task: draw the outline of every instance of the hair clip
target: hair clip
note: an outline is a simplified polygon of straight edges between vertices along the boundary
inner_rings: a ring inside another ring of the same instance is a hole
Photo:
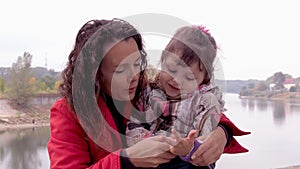
[[[201,31],[208,35],[211,35],[209,31],[211,31],[204,26],[202,25],[194,25],[192,26],[201,30]]]

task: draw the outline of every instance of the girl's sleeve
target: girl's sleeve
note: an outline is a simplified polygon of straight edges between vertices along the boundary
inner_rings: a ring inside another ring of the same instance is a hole
[[[208,114],[210,118],[212,118],[209,120],[204,119],[206,124],[204,124],[203,129],[207,128],[207,126],[212,126],[213,128],[218,126],[222,127],[227,137],[227,143],[225,148],[224,149],[224,153],[239,153],[248,152],[248,149],[240,145],[234,137],[235,136],[241,136],[245,135],[250,134],[250,132],[246,132],[241,130],[232,122],[226,117],[224,113],[221,113],[222,109],[222,106],[220,106],[218,100],[214,95],[210,93],[206,93],[202,98],[200,101],[200,105],[203,105],[207,112],[204,114]],[[209,123],[210,122],[214,119],[214,113],[219,120],[219,124]],[[198,119],[200,119],[204,118],[206,117],[202,117]],[[195,121],[199,121],[201,120],[197,120]],[[196,119],[198,118],[197,116]],[[210,128],[206,129],[207,130]]]
[[[48,151],[50,159],[50,168],[53,169],[63,168],[92,169],[121,169],[120,150],[107,155],[103,154],[103,158],[96,162],[93,162],[91,158],[91,149],[88,137],[80,125],[76,116],[68,107],[65,100],[62,99],[55,102],[50,111],[50,131],[51,129],[50,139],[48,143]]]

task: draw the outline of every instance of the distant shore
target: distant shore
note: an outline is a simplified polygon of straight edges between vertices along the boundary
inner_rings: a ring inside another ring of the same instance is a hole
[[[300,169],[300,165],[294,165],[296,166],[292,166],[280,168],[275,168],[278,169]]]
[[[268,97],[264,95],[257,95],[243,96],[239,96],[239,98],[244,99],[257,99],[268,100],[272,101],[275,100],[292,101],[299,101],[300,103],[300,92],[287,92],[285,93],[277,94],[270,97]]]
[[[48,123],[43,123],[41,124],[0,124],[0,131],[3,131],[11,129],[21,129],[32,128],[43,127],[50,126],[50,124]]]

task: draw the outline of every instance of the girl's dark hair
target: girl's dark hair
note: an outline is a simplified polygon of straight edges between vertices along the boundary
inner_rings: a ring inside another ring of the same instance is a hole
[[[213,63],[217,53],[217,47],[215,39],[208,33],[202,31],[199,27],[191,26],[186,26],[177,30],[177,31],[168,44],[163,52],[161,59],[161,62],[163,62],[167,56],[171,53],[179,55],[179,56],[188,66],[195,62],[199,62],[199,66],[200,70],[204,70],[201,65],[203,64],[206,72],[204,80],[202,83],[205,84],[209,83],[213,75]]]
[[[99,64],[94,64],[98,61],[102,62],[101,61],[105,52],[104,45],[111,43],[115,43],[132,38],[134,39],[137,45],[141,55],[141,70],[140,75],[139,82],[134,99],[131,101],[134,105],[139,99],[143,99],[143,91],[147,85],[147,79],[145,71],[144,71],[147,66],[146,53],[144,49],[143,41],[140,33],[131,25],[127,22],[123,20],[117,19],[111,20],[91,20],[84,24],[79,31],[76,37],[75,45],[68,58],[68,62],[66,67],[62,73],[62,82],[59,87],[59,90],[62,96],[65,97],[70,107],[74,110],[74,104],[73,100],[72,89],[79,87],[77,83],[78,81],[82,80],[80,77],[84,78],[85,77],[90,75],[87,74],[86,68],[97,70],[96,75],[92,73],[92,76],[96,77],[95,82],[95,92],[99,91],[99,85],[97,85],[101,83],[101,76],[102,72],[100,71]],[[80,66],[76,68],[76,76],[81,79],[74,80],[74,75],[75,65]],[[76,65],[76,61],[84,62],[85,66],[85,69],[78,64]],[[91,97],[85,95],[82,97]],[[82,55],[80,59],[78,55]],[[97,67],[92,67],[93,64]],[[97,95],[100,93],[94,93]],[[88,44],[86,44],[88,40]]]

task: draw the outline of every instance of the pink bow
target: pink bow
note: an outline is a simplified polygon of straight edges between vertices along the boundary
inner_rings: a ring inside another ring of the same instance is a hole
[[[208,35],[211,35],[209,31],[210,30],[205,27],[206,26],[200,25],[201,26],[197,25],[193,25],[193,27],[200,29],[200,30]]]

